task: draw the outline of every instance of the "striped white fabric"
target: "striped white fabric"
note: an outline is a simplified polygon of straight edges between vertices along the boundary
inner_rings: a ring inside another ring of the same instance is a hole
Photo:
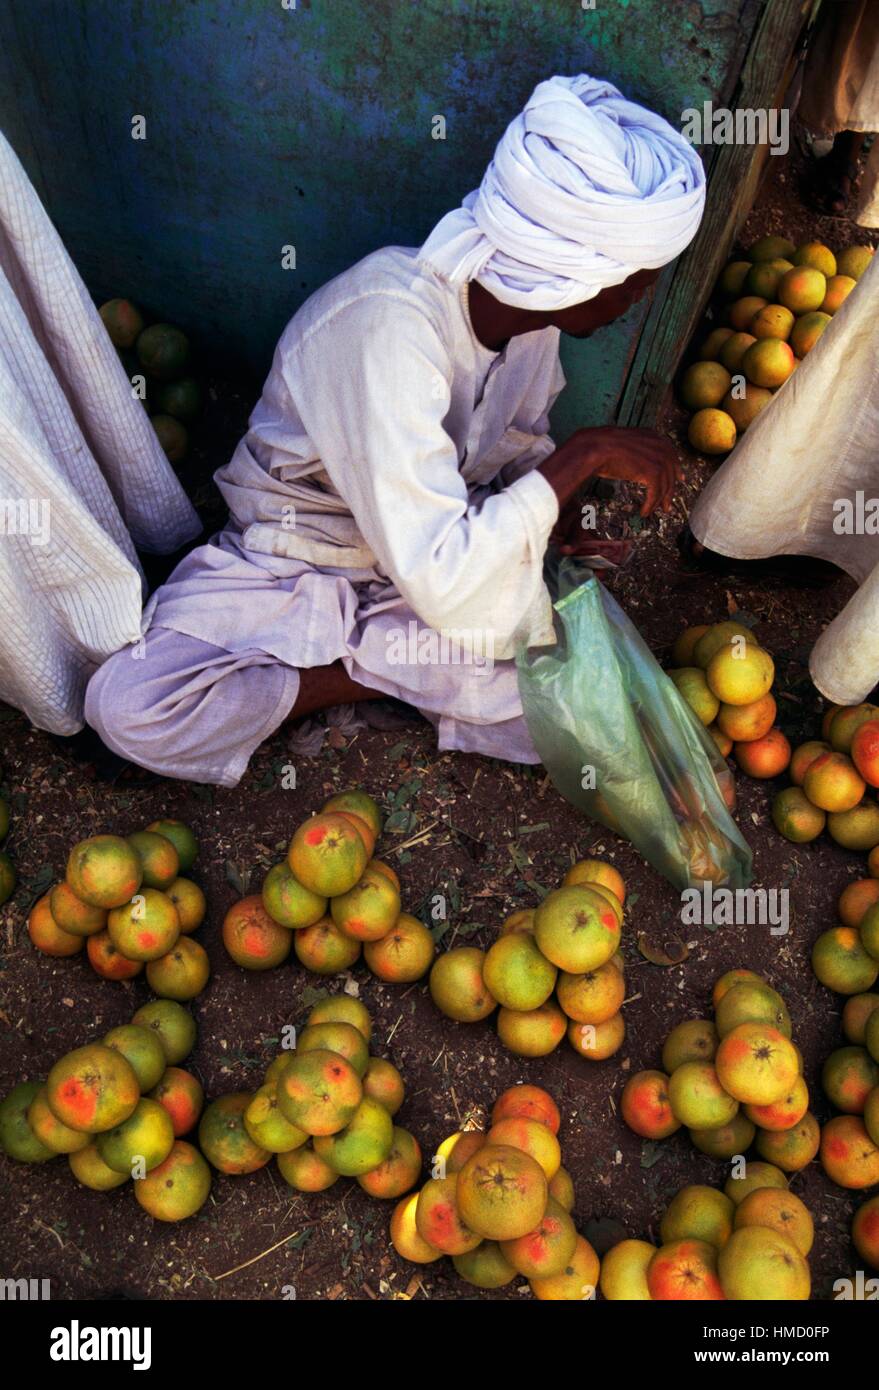
[[[81,728],[84,690],[91,672],[108,656],[140,636],[143,579],[134,548],[169,554],[199,533],[199,521],[165,457],[85,287],[11,147],[0,134],[0,699],[23,710],[37,727],[67,735]]]

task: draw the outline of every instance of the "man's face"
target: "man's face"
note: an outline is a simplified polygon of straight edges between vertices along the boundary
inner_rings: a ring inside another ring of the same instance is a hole
[[[548,315],[548,322],[570,336],[580,339],[587,338],[598,329],[624,315],[632,305],[638,301],[655,282],[661,272],[657,270],[639,270],[619,284],[605,289],[592,299]]]

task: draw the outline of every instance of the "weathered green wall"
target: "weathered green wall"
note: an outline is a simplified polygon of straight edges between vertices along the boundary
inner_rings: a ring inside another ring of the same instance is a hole
[[[723,92],[734,76],[759,0],[598,0],[594,11],[573,0],[302,0],[289,9],[279,0],[8,0],[0,12],[0,125],[25,163],[79,268],[96,296],[127,295],[191,330],[203,347],[263,372],[280,329],[307,293],[380,244],[418,244],[436,220],[478,181],[497,137],[538,80],[555,72],[592,71],[675,120],[683,108]],[[565,353],[573,382],[558,413],[564,427],[607,417],[616,400],[642,311],[636,309],[624,323]],[[130,138],[134,115],[146,117],[146,140]],[[282,270],[282,247],[295,246],[296,270]],[[446,140],[431,138],[433,116],[446,117]]]

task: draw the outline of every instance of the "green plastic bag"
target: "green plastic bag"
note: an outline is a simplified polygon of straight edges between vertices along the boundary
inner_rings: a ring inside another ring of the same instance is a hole
[[[556,646],[518,650],[517,660],[519,688],[529,732],[554,785],[571,804],[631,841],[650,864],[680,889],[708,882],[733,888],[746,887],[751,879],[752,855],[727,809],[726,795],[734,806],[733,776],[713,742],[611,594],[582,566],[567,560],[546,577],[557,597],[555,604]]]

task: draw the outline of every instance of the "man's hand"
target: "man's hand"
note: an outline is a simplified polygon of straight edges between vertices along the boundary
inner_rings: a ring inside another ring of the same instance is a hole
[[[622,566],[628,561],[633,549],[633,541],[596,538],[590,538],[590,533],[582,529],[576,530],[572,526],[567,534],[563,536],[555,530],[550,539],[555,549],[561,556],[571,556],[587,560],[603,559],[615,566]]]
[[[598,461],[593,471],[598,476],[629,481],[642,485],[646,490],[646,496],[640,511],[641,516],[650,515],[658,505],[665,511],[671,511],[674,486],[681,476],[676,453],[670,442],[655,430],[610,428],[592,433],[606,435],[606,439],[599,440],[593,445]]]
[[[567,517],[563,526],[562,518],[583,483],[593,476],[620,479],[641,484],[647,492],[639,514],[646,517],[659,505],[666,511],[670,510],[675,481],[681,477],[674,449],[668,440],[653,430],[600,427],[578,431],[541,464],[540,470],[553,487],[559,500],[560,512],[558,531],[568,532]]]

